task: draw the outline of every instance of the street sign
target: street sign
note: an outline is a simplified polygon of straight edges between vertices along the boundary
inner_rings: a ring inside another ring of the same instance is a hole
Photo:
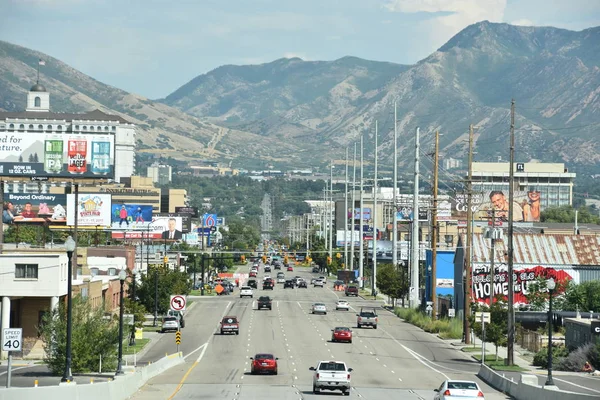
[[[2,351],[14,352],[18,352],[22,350],[22,328],[5,328],[3,330],[2,347]]]
[[[181,295],[171,295],[170,298],[170,309],[174,311],[185,311],[186,307],[186,300],[185,296]]]
[[[217,231],[217,227],[215,226],[211,226],[210,231],[212,233],[216,232]]]
[[[454,308],[450,308],[449,310],[448,308],[448,317],[450,318],[454,318],[456,314]]]
[[[217,222],[217,226],[223,226],[225,224],[225,220],[224,217],[217,217],[216,222]]]
[[[204,214],[203,217],[203,226],[208,227],[216,226],[217,224],[217,215],[215,214]]]
[[[181,332],[178,330],[176,333],[175,338],[176,344],[179,345],[181,344]]]
[[[223,286],[219,284],[217,284],[214,289],[217,293],[217,294],[221,294],[224,290]]]
[[[487,323],[490,323],[491,321],[491,314],[488,312],[476,312],[475,315],[476,321]]]

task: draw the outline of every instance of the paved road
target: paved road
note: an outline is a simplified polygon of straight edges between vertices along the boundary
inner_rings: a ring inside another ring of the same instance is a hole
[[[241,299],[237,296],[214,297],[200,300],[187,316],[181,349],[186,357],[186,363],[171,369],[149,381],[133,398],[138,399],[186,399],[190,398],[243,400],[257,398],[279,400],[316,398],[312,393],[312,372],[308,369],[320,360],[344,360],[353,369],[351,398],[376,399],[432,399],[434,389],[447,377],[474,380],[479,367],[471,358],[439,339],[401,321],[390,313],[381,310],[378,330],[354,328],[353,344],[330,343],[331,329],[336,326],[355,326],[356,317],[354,311],[346,312],[332,309],[338,295],[329,288],[283,289],[279,283],[273,292],[266,293],[274,298],[274,310],[256,310],[255,299]],[[254,376],[249,374],[249,357],[258,352],[273,352],[279,359],[279,376]],[[236,315],[241,321],[240,336],[216,334],[219,319],[225,314]],[[147,353],[142,361],[151,361],[173,351],[173,335],[165,334],[151,352]],[[316,301],[324,301],[331,310],[325,315],[313,315],[309,312],[311,304]],[[480,381],[487,399],[502,399],[507,398]],[[359,298],[349,300],[354,310],[373,303]],[[310,276],[309,272],[294,272],[293,275]]]

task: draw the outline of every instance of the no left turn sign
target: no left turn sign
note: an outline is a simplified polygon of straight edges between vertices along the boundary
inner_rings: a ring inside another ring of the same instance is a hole
[[[186,307],[186,300],[184,296],[182,295],[171,295],[170,302],[170,309],[174,311],[185,311]]]

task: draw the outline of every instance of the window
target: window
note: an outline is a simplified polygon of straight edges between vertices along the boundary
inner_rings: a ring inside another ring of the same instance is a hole
[[[97,131],[101,131],[102,129],[101,125],[100,127],[99,125],[97,128]]]
[[[91,125],[89,129],[91,130],[89,131],[94,131],[94,127],[92,126]]]
[[[38,264],[15,264],[15,279],[38,279]]]
[[[9,126],[9,129],[13,130],[14,128],[14,124],[11,123]]]
[[[24,130],[25,128],[24,124],[20,124],[19,126],[19,130]]]
[[[37,129],[41,131],[43,130],[43,125],[38,125]]]
[[[108,271],[108,275],[111,276],[115,276],[117,275],[116,268],[109,268]]]
[[[105,126],[104,130],[107,131],[109,131],[109,127],[107,126]]]
[[[79,125],[75,125],[75,130],[79,130]]]
[[[58,125],[57,128],[58,131],[62,131],[62,126],[60,125]]]
[[[112,131],[116,131],[116,127],[114,125],[112,128]]]
[[[85,299],[89,297],[89,295],[88,288],[86,287],[82,287],[81,290],[81,297]]]
[[[88,127],[84,126],[83,125],[82,130],[86,131],[84,130],[87,130],[87,128]]]
[[[29,131],[30,129],[30,131],[34,129],[34,127],[31,123],[28,128]]]
[[[41,107],[41,98],[39,97],[35,97],[34,102],[34,106],[37,107]]]
[[[99,269],[97,268],[90,268],[90,273],[92,277],[95,276],[97,276],[99,273]]]
[[[52,125],[47,125],[47,130],[51,131],[52,129]]]

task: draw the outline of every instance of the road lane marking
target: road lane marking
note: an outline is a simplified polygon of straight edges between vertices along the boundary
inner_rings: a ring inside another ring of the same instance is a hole
[[[569,381],[568,381],[553,377],[553,379],[558,381],[566,383],[577,387],[583,389],[597,393],[600,393],[600,391],[592,389],[588,387],[582,386]]]
[[[202,346],[204,347],[199,356],[197,359],[187,371],[184,375],[173,393],[168,399],[168,400],[172,400],[182,387],[184,383],[192,371],[199,363],[202,359],[203,358],[207,348],[208,348],[208,342],[207,342]]]
[[[25,366],[16,368],[11,368],[12,373],[13,372],[21,369],[28,368],[35,366],[36,365],[29,365]],[[8,371],[3,371],[5,372],[0,373],[0,376],[5,375],[3,374],[7,374]]]
[[[208,343],[204,343],[204,344],[194,350],[183,357],[184,359],[184,360],[188,357],[197,352],[203,349],[207,344]]]

